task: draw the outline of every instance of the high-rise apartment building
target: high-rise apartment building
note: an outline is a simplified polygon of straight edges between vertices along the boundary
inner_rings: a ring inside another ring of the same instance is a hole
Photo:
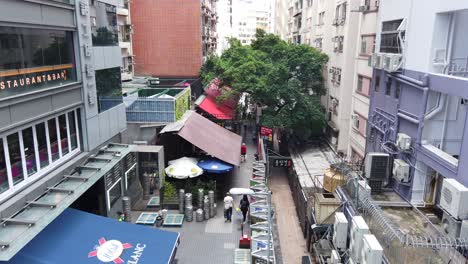
[[[121,49],[122,59],[122,65],[121,69],[122,77],[122,81],[132,80],[134,74],[133,63],[133,56],[132,41],[133,27],[131,23],[130,8],[130,0],[119,0],[117,8],[117,19],[118,29],[119,45]]]
[[[336,150],[346,154],[348,150],[350,127],[352,98],[354,86],[357,38],[360,26],[360,13],[356,12],[361,4],[361,0],[332,1],[320,0],[316,1],[308,0],[278,0],[276,6],[287,7],[287,13],[283,10],[276,10],[277,14],[287,14],[287,29],[275,29],[279,33],[286,32],[285,38],[288,42],[309,45],[320,50],[329,56],[328,64],[324,70],[326,94],[322,99],[322,103],[326,109],[328,121],[325,134],[332,147]],[[277,16],[276,20],[280,22],[282,18]]]
[[[3,227],[0,231],[1,243],[0,260],[5,261],[10,259],[26,244],[87,189],[73,189],[72,194],[64,192],[61,199],[51,200],[49,206],[35,200],[61,189],[52,187],[62,181],[69,170],[109,140],[119,141],[121,132],[126,129],[125,108],[121,100],[100,104],[102,98],[109,95],[116,96],[120,95],[121,69],[121,50],[118,39],[117,6],[106,1],[85,0],[37,1],[1,0],[0,7],[0,95],[0,208],[3,220]]]
[[[218,39],[217,48],[217,54],[220,56],[224,50],[229,49],[229,39],[233,37],[233,9],[232,4],[234,0],[219,0],[217,3],[217,11],[219,15],[219,20],[217,24]]]
[[[372,80],[372,68],[369,63],[371,56],[374,53],[378,12],[379,6],[379,0],[364,0],[359,7],[352,10],[359,13],[358,31],[355,37],[356,45],[354,71],[354,77],[352,93],[351,122],[350,121],[349,146],[347,152],[348,161],[356,162],[360,162],[365,155],[367,123],[368,119],[370,87]]]
[[[218,36],[216,30],[218,15],[216,9],[216,0],[187,0],[183,1],[163,0],[156,1],[133,1],[131,7],[132,23],[134,27],[133,42],[135,75],[146,76],[169,77],[191,77],[198,76],[201,65],[208,55],[216,50]]]

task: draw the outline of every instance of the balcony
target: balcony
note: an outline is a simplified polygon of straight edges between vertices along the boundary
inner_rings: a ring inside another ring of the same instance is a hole
[[[129,14],[129,10],[126,8],[118,7],[116,13],[117,11],[117,15],[124,16],[128,16]]]
[[[448,74],[451,75],[459,77],[463,77],[467,78],[468,76],[468,57],[464,58],[456,58],[451,60],[447,66]]]

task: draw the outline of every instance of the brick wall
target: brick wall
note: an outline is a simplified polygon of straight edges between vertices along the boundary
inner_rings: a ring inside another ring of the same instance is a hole
[[[201,10],[201,0],[140,0],[136,1],[132,1],[131,10],[132,24],[134,25],[133,44],[133,49],[135,57],[135,75],[144,76],[172,77],[181,76],[197,76],[202,63]]]

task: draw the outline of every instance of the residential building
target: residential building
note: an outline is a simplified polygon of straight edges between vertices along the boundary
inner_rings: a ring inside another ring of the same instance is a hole
[[[243,45],[250,45],[255,38],[256,30],[257,28],[262,29],[268,33],[272,33],[274,25],[273,19],[274,9],[274,2],[269,0],[233,0],[232,5],[232,15],[233,19],[232,28],[232,36],[240,40]]]
[[[132,80],[134,74],[133,63],[133,56],[132,41],[133,27],[131,23],[130,8],[130,0],[119,0],[117,8],[117,20],[119,35],[119,45],[121,49],[122,59],[122,64],[121,71],[122,81],[127,81]]]
[[[361,162],[365,155],[367,123],[369,108],[369,101],[370,87],[372,79],[372,68],[369,63],[371,56],[374,52],[379,1],[373,1],[367,0],[362,2],[360,6],[352,11],[359,11],[358,31],[356,37],[356,47],[354,69],[354,77],[352,93],[351,120],[350,124],[349,143],[347,154],[348,159],[352,162]]]
[[[0,231],[1,245],[0,260],[5,261],[11,258],[87,189],[82,187],[63,193],[60,199],[50,200],[49,206],[35,200],[61,189],[52,187],[63,181],[69,170],[110,140],[119,142],[121,133],[126,129],[125,108],[121,100],[109,105],[100,105],[100,99],[107,95],[119,95],[121,75],[121,50],[118,43],[117,20],[117,8],[113,1],[34,1],[2,0],[0,6],[0,106],[0,210],[5,221]],[[26,212],[27,208],[35,208]]]
[[[274,34],[278,35],[280,38],[285,40],[287,39],[288,29],[288,21],[289,17],[287,11],[288,13],[289,0],[275,0],[275,9],[274,30]]]
[[[370,106],[367,129],[367,145],[366,152],[381,151],[389,151],[408,165],[409,172],[406,178],[396,173],[391,181],[397,190],[415,205],[438,205],[442,195],[440,190],[443,179],[452,178],[468,187],[468,178],[466,174],[468,163],[468,128],[467,124],[468,72],[467,68],[468,58],[466,26],[468,22],[468,2],[461,0],[445,1],[393,0],[380,2],[377,30],[375,54],[371,59],[374,69],[370,93]]]
[[[229,39],[233,37],[232,33],[233,25],[233,13],[232,6],[233,0],[219,0],[217,3],[217,11],[219,15],[219,20],[217,24],[218,39],[217,48],[217,55],[221,56],[224,50],[229,49]]]
[[[160,0],[156,1],[133,1],[130,10],[134,31],[132,39],[135,62],[135,74],[139,76],[170,77],[194,77],[199,75],[200,68],[205,58],[216,50],[217,40],[216,26],[218,17],[216,9],[216,0],[187,0],[182,2],[169,0]]]

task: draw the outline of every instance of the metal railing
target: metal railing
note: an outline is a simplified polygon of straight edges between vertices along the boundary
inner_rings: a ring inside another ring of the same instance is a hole
[[[447,66],[447,70],[449,75],[457,76],[462,77],[468,77],[468,57],[464,58],[455,58],[451,60]]]

